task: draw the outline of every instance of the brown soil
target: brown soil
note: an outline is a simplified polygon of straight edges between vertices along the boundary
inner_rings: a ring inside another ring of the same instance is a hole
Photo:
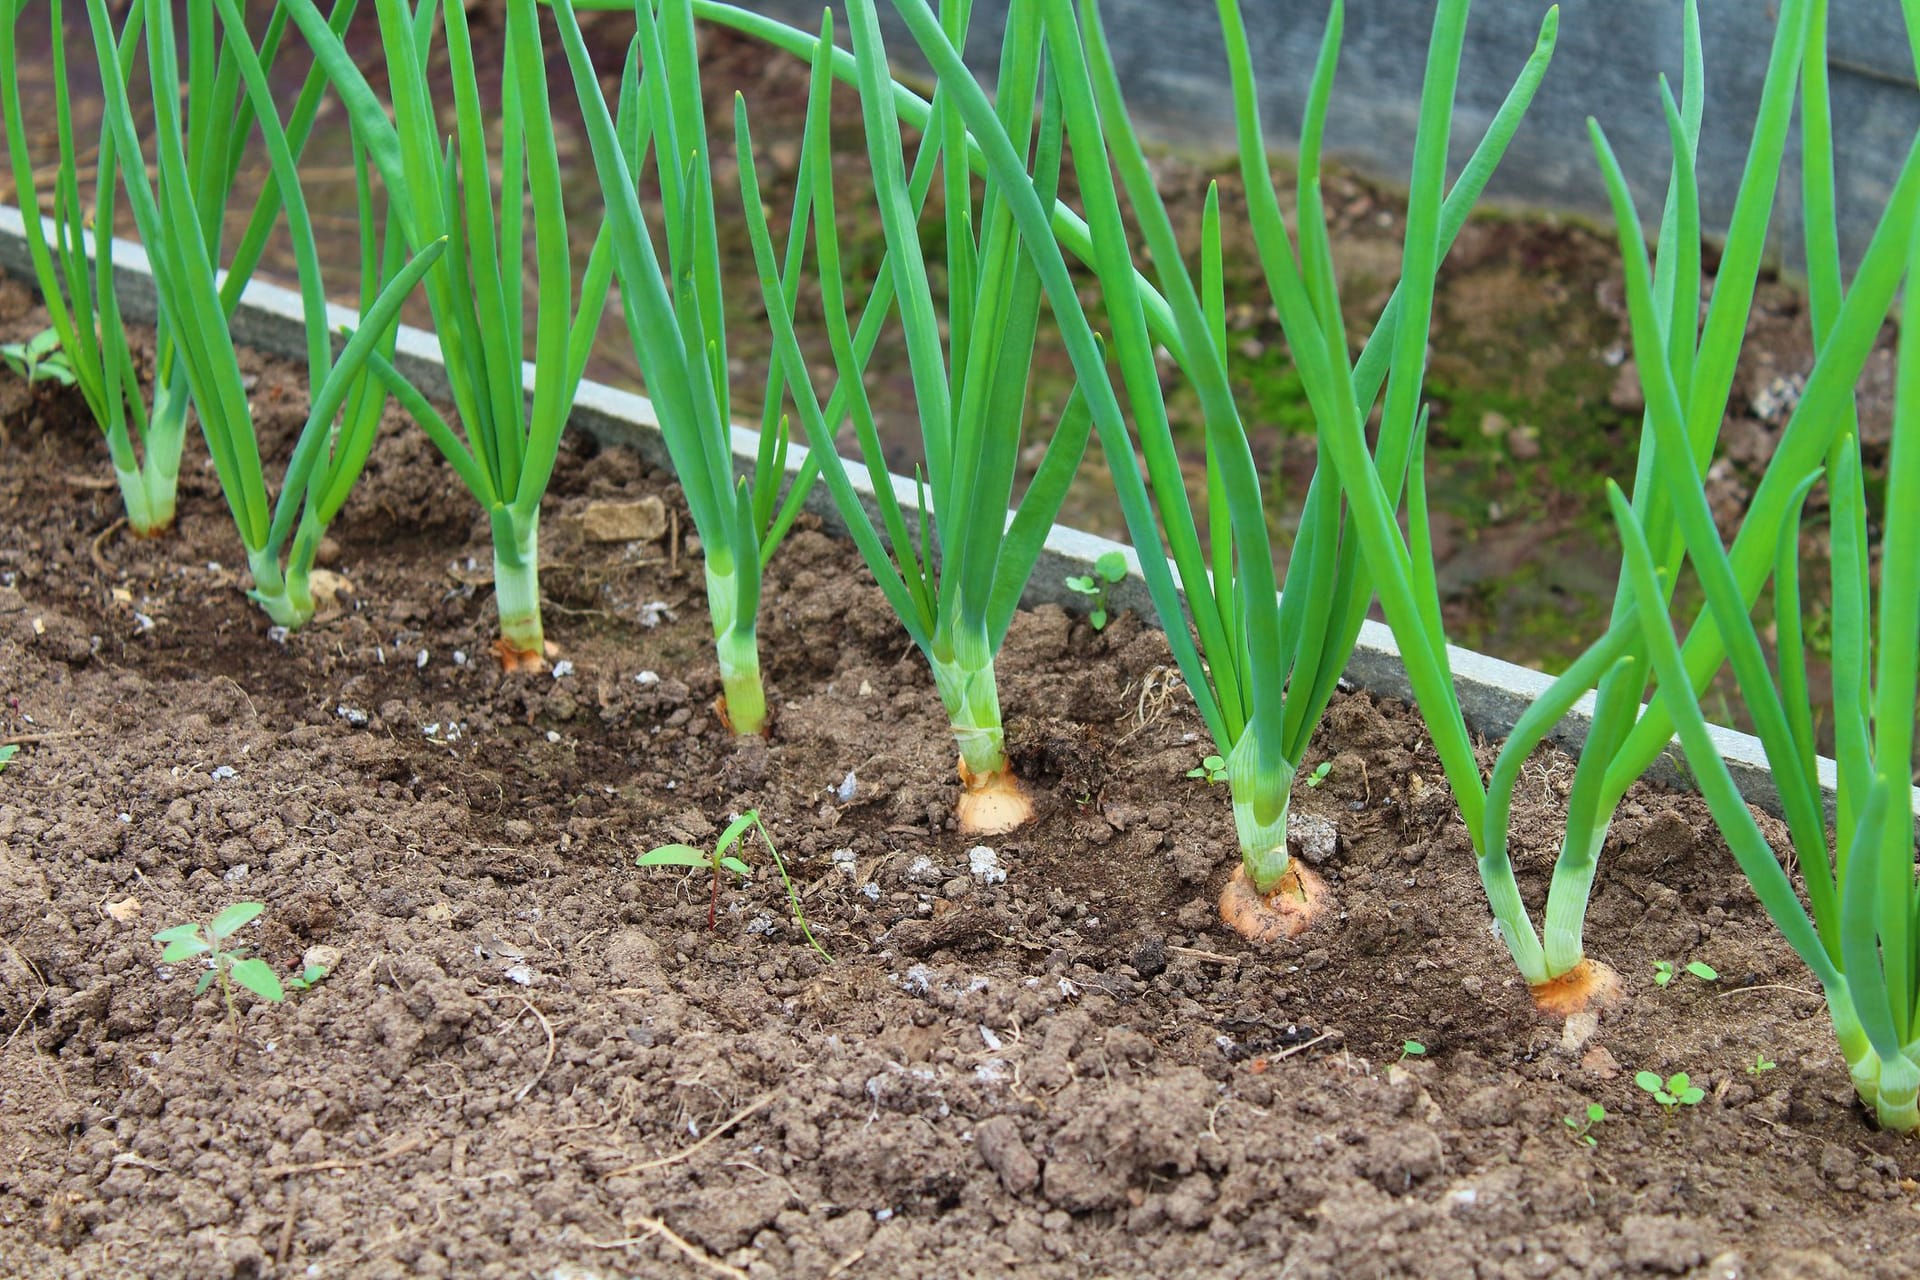
[[[1164,639],[1128,615],[1098,633],[1056,608],[1021,615],[1001,661],[1001,691],[1038,821],[993,843],[1004,883],[973,875],[954,811],[953,752],[928,675],[846,547],[808,527],[774,561],[762,634],[776,720],[768,742],[731,742],[707,708],[718,688],[695,561],[681,546],[584,544],[569,519],[593,501],[679,494],[629,454],[573,439],[548,503],[547,626],[572,668],[508,678],[491,665],[486,527],[416,431],[390,431],[337,528],[348,610],[280,643],[243,595],[237,543],[202,453],[190,450],[177,535],[143,544],[119,534],[103,449],[71,398],[2,381],[0,402],[0,739],[22,747],[0,779],[0,1274],[94,1276],[1596,1276],[1910,1277],[1918,1267],[1915,1146],[1872,1130],[1854,1102],[1813,984],[1765,920],[1695,799],[1642,787],[1623,806],[1592,903],[1590,946],[1625,977],[1621,1000],[1572,1032],[1540,1017],[1490,929],[1465,837],[1416,718],[1357,693],[1336,700],[1309,760],[1334,766],[1296,805],[1339,826],[1328,909],[1301,939],[1250,949],[1218,925],[1214,904],[1234,857],[1225,789],[1189,780],[1202,728],[1183,697],[1166,695]],[[276,1007],[246,998],[241,1044],[185,966],[162,967],[151,933],[249,898],[268,904],[248,940],[283,973],[318,946],[338,956],[326,981]],[[655,843],[706,840],[748,806],[766,818],[833,964],[808,949],[762,850],[751,883],[725,886],[709,933],[707,879],[632,866]],[[1572,770],[1545,753],[1529,768],[1513,831],[1524,884],[1539,895]],[[303,413],[303,389],[283,365],[256,360],[255,406],[279,436]],[[1632,1084],[1635,1070],[1690,1071],[1708,1097],[1668,1117]],[[45,322],[19,284],[0,284],[0,330],[29,333]],[[1723,976],[1654,986],[1653,962],[1697,959]],[[1597,1100],[1609,1114],[1580,1146],[1564,1121]]]

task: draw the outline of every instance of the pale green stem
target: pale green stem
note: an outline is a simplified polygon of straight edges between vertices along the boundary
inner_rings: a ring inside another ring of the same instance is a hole
[[[1875,1105],[1876,1118],[1882,1127],[1892,1132],[1909,1133],[1920,1127],[1920,1060],[1920,1041],[1905,1046],[1891,1061],[1881,1061]]]
[[[1228,757],[1228,778],[1238,843],[1245,869],[1257,893],[1271,893],[1291,866],[1287,842],[1287,822],[1291,788],[1298,765],[1280,758],[1264,759],[1251,729],[1244,731]]]
[[[108,431],[109,452],[131,530],[138,536],[152,537],[168,529],[175,520],[178,477],[186,432],[188,399],[184,377],[158,387],[143,442],[143,453],[137,454],[124,421]]]
[[[1006,771],[1003,730],[992,651],[983,625],[958,622],[947,649],[952,656],[929,658],[933,676],[952,728],[967,775],[974,779],[983,779]]]
[[[291,578],[284,574],[274,551],[270,548],[257,551],[248,548],[248,561],[255,585],[249,594],[263,609],[275,624],[290,629],[298,629],[311,619],[315,608],[305,575]]]
[[[152,473],[148,467],[123,468],[116,463],[114,469],[125,509],[128,527],[139,537],[152,537],[166,530],[175,520],[175,477],[163,477]]]
[[[1544,966],[1546,980],[1561,977],[1584,961],[1583,930],[1592,887],[1597,870],[1599,854],[1606,838],[1608,823],[1603,820],[1585,834],[1584,847],[1576,845],[1582,834],[1568,830],[1551,880],[1544,914]]]
[[[1869,1041],[1855,1011],[1848,991],[1842,988],[1828,990],[1826,994],[1830,1017],[1840,1049],[1846,1062],[1857,1093],[1868,1107],[1876,1106],[1880,1074],[1880,1060]]]
[[[1504,848],[1497,857],[1491,850],[1480,859],[1481,880],[1494,918],[1495,931],[1507,947],[1523,978],[1531,986],[1538,986],[1551,980],[1541,943],[1534,931],[1512,870],[1511,861],[1504,856]]]
[[[522,521],[510,507],[500,507],[491,513],[496,599],[503,641],[512,652],[544,657],[545,649],[541,615],[538,573],[538,509]]]
[[[757,647],[756,618],[739,616],[738,570],[717,565],[710,558],[706,563],[706,588],[728,719],[736,735],[757,735],[763,732],[766,719],[766,702]]]

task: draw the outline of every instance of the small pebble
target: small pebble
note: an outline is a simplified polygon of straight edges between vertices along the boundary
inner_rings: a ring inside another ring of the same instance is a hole
[[[1007,878],[1007,872],[999,866],[996,851],[988,846],[980,845],[970,849],[967,854],[971,874],[989,885],[1004,883]]]

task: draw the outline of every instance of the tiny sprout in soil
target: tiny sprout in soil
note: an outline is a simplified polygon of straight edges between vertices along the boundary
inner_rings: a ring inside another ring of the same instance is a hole
[[[644,867],[675,866],[694,868],[710,867],[712,871],[712,892],[709,909],[709,930],[717,929],[717,908],[722,870],[730,871],[743,879],[751,876],[751,869],[743,859],[728,852],[738,844],[741,852],[746,852],[740,840],[749,828],[757,829],[778,870],[786,888],[794,918],[811,946],[831,964],[832,957],[813,935],[805,916],[797,891],[771,836],[756,810],[748,810],[735,818],[723,832],[711,852],[680,843],[659,846],[639,856],[636,865]]]
[[[1664,1081],[1655,1072],[1641,1071],[1635,1077],[1636,1084],[1662,1106],[1670,1116],[1678,1106],[1695,1106],[1705,1098],[1704,1090],[1691,1082],[1689,1074],[1684,1072],[1675,1073]]]
[[[1749,1075],[1756,1076],[1764,1072],[1775,1069],[1778,1064],[1766,1056],[1764,1052],[1758,1052],[1754,1061],[1746,1066],[1745,1070]]]
[[[1107,596],[1109,589],[1123,580],[1126,575],[1126,562],[1121,552],[1111,551],[1102,555],[1095,561],[1092,574],[1068,576],[1064,583],[1069,589],[1091,598],[1093,602],[1089,615],[1090,624],[1096,631],[1102,630],[1108,621]]]
[[[1718,972],[1707,964],[1697,961],[1689,962],[1681,969],[1676,969],[1674,963],[1669,961],[1657,961],[1654,966],[1655,970],[1654,980],[1657,986],[1664,988],[1670,985],[1682,970],[1703,981],[1712,982],[1719,978]]]
[[[1588,1147],[1597,1147],[1597,1138],[1593,1133],[1594,1127],[1606,1119],[1607,1113],[1603,1105],[1597,1102],[1587,1104],[1583,1114],[1563,1116],[1563,1123],[1568,1129],[1573,1140]]]
[[[1403,1062],[1410,1057],[1424,1057],[1427,1053],[1427,1047],[1424,1043],[1409,1039],[1402,1044],[1400,1057],[1396,1062]]]
[[[285,989],[296,992],[303,992],[311,989],[328,976],[329,970],[325,965],[307,965],[298,974],[288,977],[284,982]]]
[[[1199,766],[1187,772],[1186,777],[1204,780],[1211,784],[1225,781],[1228,775],[1227,764],[1223,756],[1216,754],[1210,754],[1205,757]]]
[[[0,358],[8,368],[29,383],[54,382],[64,386],[73,386],[76,380],[69,361],[61,349],[58,331],[49,327],[25,342],[0,345]]]
[[[162,964],[172,964],[203,956],[207,967],[193,991],[196,998],[217,980],[234,1038],[234,1048],[237,1055],[240,1037],[239,1015],[234,988],[235,982],[263,999],[277,1003],[286,998],[282,983],[266,961],[245,955],[245,946],[229,946],[229,939],[265,911],[264,903],[240,901],[224,909],[205,925],[190,923],[175,926],[153,935],[153,941],[163,945]]]
[[[17,753],[19,749],[17,745],[0,746],[0,771],[4,771],[7,765]]]
[[[1324,761],[1313,770],[1306,778],[1306,785],[1311,788],[1317,788],[1325,781],[1330,774],[1332,767],[1332,761]]]

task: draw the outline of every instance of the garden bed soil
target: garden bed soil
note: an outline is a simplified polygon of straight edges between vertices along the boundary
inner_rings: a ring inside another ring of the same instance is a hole
[[[1234,858],[1225,788],[1186,777],[1206,749],[1158,633],[1125,615],[1101,632],[1053,607],[1019,616],[999,668],[1010,736],[1040,816],[991,846],[1005,882],[973,874],[970,839],[952,829],[953,751],[929,676],[848,547],[805,524],[772,564],[761,634],[776,721],[766,742],[731,741],[709,707],[718,687],[696,559],[682,534],[620,544],[587,540],[596,503],[680,502],[675,486],[629,453],[571,436],[547,506],[548,632],[571,667],[507,678],[492,665],[487,527],[418,432],[393,423],[339,524],[330,567],[350,581],[339,615],[279,640],[244,597],[240,550],[203,453],[190,450],[175,535],[137,543],[121,530],[103,447],[72,396],[2,381],[0,404],[0,738],[22,746],[0,783],[0,1274],[30,1276],[1480,1276],[1908,1277],[1920,1270],[1915,1145],[1873,1130],[1854,1101],[1812,980],[1770,927],[1695,798],[1642,786],[1627,799],[1608,845],[1589,920],[1590,949],[1624,975],[1623,1002],[1572,1028],[1539,1017],[1491,930],[1466,837],[1416,716],[1360,692],[1337,697],[1307,761],[1333,767],[1296,805],[1340,832],[1325,874],[1336,906],[1299,941],[1254,951],[1218,927],[1213,902]],[[247,939],[282,973],[327,947],[332,974],[278,1007],[244,998],[241,1043],[186,966],[162,967],[151,933],[247,898],[267,904]],[[711,932],[706,878],[634,868],[635,855],[666,840],[705,841],[750,806],[774,834],[831,965],[806,946],[763,849],[750,883],[725,885]],[[1571,767],[1547,752],[1528,765],[1513,832],[1523,883],[1537,902],[1555,847]],[[280,442],[304,414],[304,387],[286,365],[251,358],[255,410]],[[1636,1071],[1691,1072],[1706,1098],[1669,1116],[1632,1082]],[[1,284],[0,329],[17,336],[45,323],[21,285]],[[1721,976],[1654,984],[1654,963],[1694,960]],[[1606,1107],[1584,1146],[1563,1119]]]

